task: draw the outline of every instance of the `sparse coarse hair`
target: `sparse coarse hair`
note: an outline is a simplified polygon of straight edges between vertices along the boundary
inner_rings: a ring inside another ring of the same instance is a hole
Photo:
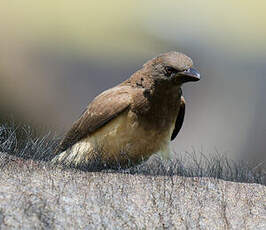
[[[246,162],[237,162],[229,159],[226,155],[219,154],[217,150],[214,154],[199,153],[194,150],[193,152],[178,153],[174,154],[175,158],[170,160],[163,160],[160,156],[156,155],[152,156],[149,160],[138,165],[127,168],[128,169],[120,168],[118,164],[114,169],[109,169],[108,164],[104,166],[95,162],[96,164],[82,165],[77,168],[84,171],[98,171],[102,170],[107,173],[110,172],[133,174],[172,176],[175,175],[187,177],[211,177],[224,180],[238,182],[266,184],[265,171],[258,166],[256,167],[252,167]],[[41,164],[50,165],[50,161],[54,158],[56,148],[60,140],[58,136],[48,133],[41,137],[34,135],[34,130],[27,125],[17,125],[13,122],[0,124],[0,152],[20,158],[33,160]],[[76,166],[69,165],[70,169]],[[100,146],[97,151],[102,151]]]

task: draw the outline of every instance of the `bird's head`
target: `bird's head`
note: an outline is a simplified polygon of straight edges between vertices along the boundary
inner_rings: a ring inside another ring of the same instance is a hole
[[[162,54],[156,57],[144,64],[144,69],[147,69],[151,73],[152,77],[155,81],[162,82],[168,82],[175,85],[181,85],[186,82],[196,81],[200,80],[200,75],[198,71],[193,68],[192,69],[193,63],[192,59],[181,53],[172,51],[167,53]]]

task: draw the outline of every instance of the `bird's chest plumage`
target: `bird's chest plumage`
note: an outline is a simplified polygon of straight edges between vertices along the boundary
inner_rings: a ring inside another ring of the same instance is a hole
[[[104,149],[104,151],[108,151],[116,159],[123,157],[129,158],[133,162],[142,158],[144,159],[149,157],[152,154],[159,151],[163,152],[167,152],[168,150],[171,135],[173,131],[174,125],[174,121],[170,124],[165,125],[164,129],[161,130],[143,126],[143,123],[141,119],[139,119],[135,113],[129,110],[130,111],[126,111],[103,127],[96,131],[93,136],[87,138],[83,141],[95,144],[101,145]]]
[[[181,92],[179,89],[173,88],[171,90],[166,88],[167,89],[160,90],[159,93],[155,93],[149,97],[144,99],[137,98],[136,102],[137,101],[143,101],[146,99],[146,102],[139,105],[136,103],[133,104],[138,107],[133,107],[132,110],[137,116],[138,121],[144,129],[149,130],[154,130],[158,132],[169,130],[171,126],[175,123],[179,111],[181,96]]]

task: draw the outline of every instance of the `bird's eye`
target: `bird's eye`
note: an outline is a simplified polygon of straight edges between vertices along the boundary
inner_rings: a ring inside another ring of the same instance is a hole
[[[168,78],[169,77],[174,73],[178,72],[175,68],[168,66],[166,66],[165,69],[165,74]]]

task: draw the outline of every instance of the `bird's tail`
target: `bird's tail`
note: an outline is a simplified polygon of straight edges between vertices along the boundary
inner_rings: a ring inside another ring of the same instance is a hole
[[[76,146],[71,148],[70,148],[56,155],[55,156],[50,162],[54,165],[61,165],[63,166],[76,168],[90,170],[100,170],[107,167],[106,163],[103,161],[103,157],[104,151],[101,149],[89,149],[91,150],[80,148],[76,148]]]

